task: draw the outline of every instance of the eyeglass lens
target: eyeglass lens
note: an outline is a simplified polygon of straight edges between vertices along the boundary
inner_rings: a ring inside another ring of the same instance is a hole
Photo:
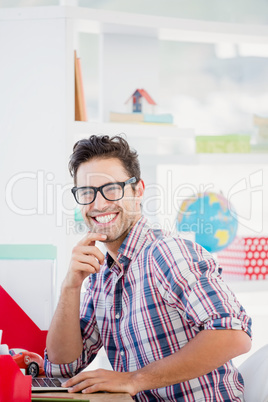
[[[111,183],[104,186],[100,190],[102,194],[107,200],[112,201],[118,200],[122,198],[123,196],[123,189],[120,185],[115,183],[115,184]],[[95,196],[95,192],[94,189],[90,188],[79,188],[76,193],[76,197],[78,202],[84,204],[90,203],[94,200]]]

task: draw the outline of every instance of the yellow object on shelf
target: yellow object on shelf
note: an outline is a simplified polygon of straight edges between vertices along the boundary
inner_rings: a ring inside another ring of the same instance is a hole
[[[199,153],[250,153],[250,142],[251,136],[249,135],[231,134],[229,135],[202,136],[196,136],[196,152]]]

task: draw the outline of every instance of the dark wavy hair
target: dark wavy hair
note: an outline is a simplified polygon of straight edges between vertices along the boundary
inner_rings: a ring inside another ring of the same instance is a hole
[[[92,135],[87,139],[82,139],[75,143],[72,154],[69,161],[69,170],[71,175],[74,179],[74,183],[76,184],[77,170],[81,164],[95,158],[116,158],[120,160],[127,174],[131,177],[136,177],[137,181],[136,184],[140,179],[140,166],[136,150],[131,149],[127,141],[119,135],[111,137],[107,135]]]

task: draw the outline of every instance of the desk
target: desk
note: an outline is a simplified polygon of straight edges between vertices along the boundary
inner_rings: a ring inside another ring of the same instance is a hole
[[[58,392],[39,392],[35,393],[32,393],[32,397],[36,398],[40,396],[43,397],[48,396],[59,397],[59,402],[60,402],[60,397],[63,398],[68,398],[69,396],[71,402],[76,400],[77,399],[93,402],[133,402],[133,400],[129,394],[123,393],[100,393],[86,394],[78,393]],[[71,399],[72,396],[73,399]]]

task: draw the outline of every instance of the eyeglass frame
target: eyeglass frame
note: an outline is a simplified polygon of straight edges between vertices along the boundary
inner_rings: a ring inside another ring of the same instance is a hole
[[[94,202],[97,196],[97,193],[100,192],[104,199],[111,202],[121,200],[124,196],[124,189],[127,184],[133,184],[137,182],[137,181],[136,177],[132,177],[124,182],[110,182],[98,187],[91,186],[73,187],[71,190],[76,202],[80,205],[89,205]],[[117,185],[121,186],[122,190],[122,197],[119,198],[114,200],[110,200],[105,196],[103,192],[103,188],[110,185]],[[93,189],[94,191],[94,196],[92,201],[88,203],[80,203],[77,199],[76,194],[79,189]]]

